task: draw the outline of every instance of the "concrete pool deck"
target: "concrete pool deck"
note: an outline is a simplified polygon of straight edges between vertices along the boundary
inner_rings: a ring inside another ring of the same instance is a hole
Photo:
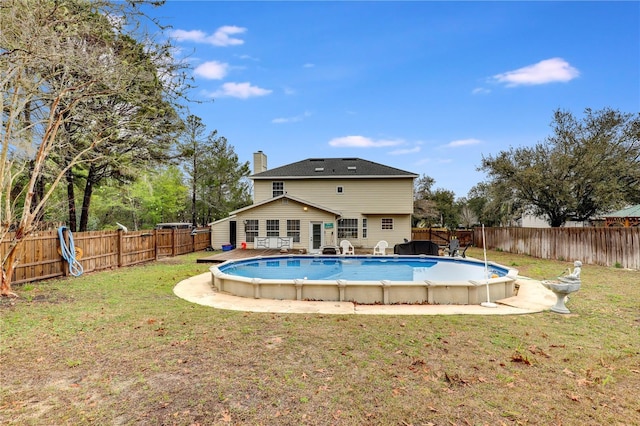
[[[555,305],[557,299],[553,292],[547,289],[538,281],[519,276],[515,283],[519,286],[518,295],[495,301],[497,307],[489,308],[478,305],[364,305],[347,302],[282,300],[249,298],[234,296],[218,292],[213,286],[211,272],[207,272],[179,282],[173,289],[175,295],[189,302],[220,309],[240,311],[278,313],[298,313],[379,315],[510,315],[535,313],[548,310]]]

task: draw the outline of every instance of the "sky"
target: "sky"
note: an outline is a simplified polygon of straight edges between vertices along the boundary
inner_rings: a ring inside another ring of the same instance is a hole
[[[560,109],[582,118],[586,109],[612,108],[625,113],[640,113],[640,2],[552,1],[519,2],[347,1],[190,1],[168,0],[164,6],[147,11],[169,27],[162,33],[176,45],[175,57],[188,63],[194,86],[188,97],[202,102],[186,103],[187,113],[201,117],[208,133],[217,130],[219,136],[224,136],[243,162],[252,162],[253,153],[261,149],[267,156],[270,169],[309,158],[358,157],[435,179],[433,188],[453,191],[457,198],[466,197],[470,189],[487,178],[479,168],[483,157],[494,156],[513,147],[532,146],[552,135],[553,112]]]

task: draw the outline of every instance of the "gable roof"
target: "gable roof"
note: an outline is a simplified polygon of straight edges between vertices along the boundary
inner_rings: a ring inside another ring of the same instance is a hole
[[[311,158],[300,161],[252,175],[250,179],[270,179],[277,178],[300,179],[329,178],[418,178],[417,174],[406,171],[359,158]]]
[[[621,218],[630,217],[640,217],[640,204],[638,204],[615,212],[609,213],[604,215],[604,217],[623,217]]]
[[[261,206],[281,199],[288,199],[298,203],[312,207],[316,209],[328,212],[337,216],[341,216],[341,212],[313,203],[311,203],[305,200],[289,195],[285,193],[285,194],[274,197],[255,204],[250,205],[236,210],[229,213],[229,214],[234,216],[238,214]]]

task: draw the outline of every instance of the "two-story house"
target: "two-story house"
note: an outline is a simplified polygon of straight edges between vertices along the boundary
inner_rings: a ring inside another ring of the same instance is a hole
[[[225,244],[231,244],[237,247],[304,249],[311,253],[317,253],[323,246],[339,244],[341,240],[349,240],[354,247],[373,248],[380,239],[387,241],[390,247],[411,238],[411,218],[413,210],[413,184],[417,174],[358,158],[312,158],[268,170],[266,154],[261,151],[254,154],[254,174],[249,177],[253,180],[254,204],[232,212],[229,217],[212,223],[212,247],[218,248]]]

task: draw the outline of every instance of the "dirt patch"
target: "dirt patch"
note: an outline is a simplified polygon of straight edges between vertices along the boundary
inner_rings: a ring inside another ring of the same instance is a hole
[[[44,303],[52,304],[56,304],[69,302],[71,298],[55,293],[50,293],[48,294],[35,294],[22,297],[0,297],[0,309],[5,308],[12,308],[19,305],[32,305]]]

